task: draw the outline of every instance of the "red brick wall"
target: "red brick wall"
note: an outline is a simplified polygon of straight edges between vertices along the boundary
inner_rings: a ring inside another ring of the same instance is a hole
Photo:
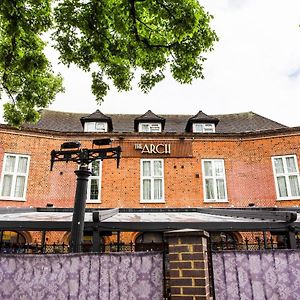
[[[250,203],[254,203],[258,206],[291,206],[300,204],[300,200],[288,201],[276,201],[276,194],[272,167],[271,156],[278,155],[296,154],[298,158],[298,165],[300,160],[300,134],[294,134],[289,136],[268,136],[260,138],[251,137],[223,138],[212,139],[200,138],[182,140],[168,136],[150,140],[148,135],[145,139],[125,137],[129,144],[158,142],[166,143],[169,138],[173,148],[180,148],[183,143],[187,144],[185,148],[187,152],[191,151],[192,157],[182,157],[171,154],[169,158],[164,158],[164,166],[165,204],[140,204],[140,159],[137,154],[123,153],[119,170],[116,166],[116,162],[112,160],[103,161],[102,186],[102,204],[88,204],[89,207],[197,207],[201,206],[208,207],[212,206],[217,207],[246,206]],[[80,140],[85,147],[90,147],[92,139],[99,136],[52,135],[43,133],[39,134],[20,131],[10,131],[4,129],[0,130],[0,172],[2,172],[3,155],[8,152],[26,154],[31,156],[28,184],[25,202],[0,200],[0,206],[22,206],[45,207],[47,203],[52,203],[57,207],[72,207],[75,191],[76,180],[74,170],[78,167],[73,163],[56,162],[53,171],[50,173],[50,152],[54,149],[58,150],[62,142],[69,140]],[[205,158],[224,158],[225,165],[228,197],[229,203],[204,203],[201,162]],[[114,146],[119,144],[117,137]],[[181,152],[176,150],[172,153]],[[160,158],[157,154],[155,157]]]

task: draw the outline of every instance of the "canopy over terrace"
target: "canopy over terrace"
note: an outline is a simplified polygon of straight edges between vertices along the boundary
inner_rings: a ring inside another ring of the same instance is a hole
[[[209,231],[295,231],[300,231],[300,208],[290,208],[286,209],[272,208],[250,208],[228,209],[192,208],[155,208],[151,209],[141,208],[118,208],[116,209],[86,209],[85,218],[85,230],[94,230],[96,226],[98,231],[166,231],[180,229],[199,229]],[[67,208],[0,208],[0,230],[26,230],[69,231],[71,227],[73,209]]]
[[[258,231],[274,233],[284,235],[288,238],[288,242],[289,248],[297,248],[296,241],[295,232],[300,232],[300,208],[233,208],[229,209],[225,208],[153,208],[149,209],[143,208],[116,208],[114,209],[86,209],[85,215],[84,230],[87,232],[92,232],[93,240],[93,249],[96,250],[100,244],[100,235],[106,235],[110,232],[164,232],[173,230],[188,229],[204,230],[210,232],[226,231],[231,232]],[[73,208],[7,208],[0,208],[0,231],[10,230],[17,231],[71,231]]]

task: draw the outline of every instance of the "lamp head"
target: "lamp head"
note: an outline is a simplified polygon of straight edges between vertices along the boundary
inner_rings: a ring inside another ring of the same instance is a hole
[[[69,142],[65,142],[62,144],[61,145],[61,149],[71,149],[78,148],[76,149],[80,148],[81,144],[79,141],[71,141]]]
[[[99,139],[93,140],[93,145],[101,146],[106,145],[110,145],[112,142],[112,140],[108,138],[104,138],[106,139]]]

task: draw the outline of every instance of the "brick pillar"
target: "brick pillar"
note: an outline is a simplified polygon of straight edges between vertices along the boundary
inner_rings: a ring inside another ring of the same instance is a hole
[[[167,237],[169,245],[169,261],[170,277],[171,299],[174,300],[206,300],[210,299],[209,294],[209,275],[208,266],[207,243],[207,239],[209,235],[207,232],[200,230],[184,229],[186,230],[179,230],[166,232],[165,235]]]

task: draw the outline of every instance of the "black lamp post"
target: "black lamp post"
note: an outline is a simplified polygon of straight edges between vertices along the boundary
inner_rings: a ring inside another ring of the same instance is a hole
[[[61,145],[61,150],[58,151],[54,150],[51,151],[51,161],[50,172],[53,168],[54,162],[61,161],[67,162],[72,161],[79,164],[79,169],[75,171],[77,178],[76,190],[71,232],[70,248],[72,253],[81,252],[81,243],[83,235],[85,210],[87,194],[88,178],[92,174],[88,167],[90,163],[96,160],[111,159],[117,159],[117,168],[119,165],[121,154],[121,147],[103,147],[111,144],[111,139],[100,139],[96,140],[93,140],[93,145],[101,147],[99,148],[94,148],[90,149],[82,148],[80,142],[66,142]]]

